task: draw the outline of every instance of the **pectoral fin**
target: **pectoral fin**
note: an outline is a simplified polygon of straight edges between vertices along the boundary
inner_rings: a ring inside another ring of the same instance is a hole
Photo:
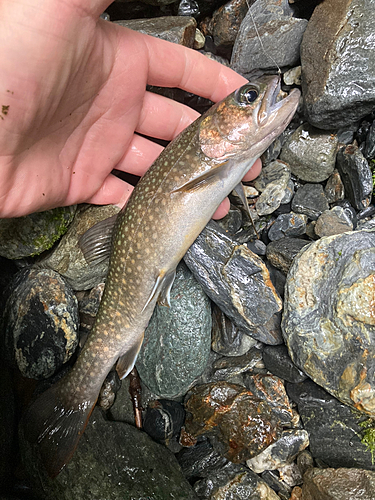
[[[140,337],[128,351],[119,358],[117,362],[116,369],[118,375],[120,379],[123,379],[130,373],[134,366],[139,352],[144,338],[144,332]]]
[[[99,222],[86,231],[80,238],[78,244],[81,249],[87,263],[90,264],[97,264],[109,257],[111,249],[111,244],[113,229],[117,220],[118,214],[116,214]]]
[[[199,175],[188,181],[171,192],[186,192],[201,188],[209,184],[225,177],[228,165],[228,161],[225,161],[212,168],[200,175]]]

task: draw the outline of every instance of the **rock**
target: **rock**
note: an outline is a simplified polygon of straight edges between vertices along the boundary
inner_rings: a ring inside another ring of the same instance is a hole
[[[231,377],[235,377],[242,373],[250,371],[261,361],[262,357],[260,348],[253,347],[244,355],[236,357],[223,357],[214,362],[212,368],[212,374],[211,381],[215,381],[224,380],[229,381]]]
[[[242,22],[248,10],[247,0],[231,0],[214,12],[211,22],[211,27],[210,29],[216,46],[227,46],[232,47],[235,41]]]
[[[367,161],[357,147],[352,145],[340,149],[337,156],[337,164],[345,189],[346,196],[358,210],[362,210],[368,207],[370,203],[373,189],[373,185],[372,174]]]
[[[214,450],[209,440],[201,437],[202,440],[198,441],[195,445],[190,447],[181,449],[176,455],[176,457],[181,467],[184,476],[188,479],[195,478],[206,477],[222,469],[229,461]]]
[[[356,231],[323,238],[313,243],[295,259],[289,271],[286,284],[282,329],[293,362],[316,382],[344,403],[371,415],[375,415],[375,389],[372,374],[375,367],[375,356],[374,343],[375,325],[372,307],[374,294],[375,244],[375,231]]]
[[[38,267],[46,267],[54,270],[64,277],[74,290],[87,290],[103,282],[108,270],[109,259],[108,258],[101,262],[97,263],[88,264],[79,245],[79,240],[82,235],[95,224],[118,213],[120,209],[112,205],[104,206],[91,206],[82,206],[78,211],[73,222],[70,226],[68,231],[61,240],[53,252],[38,263]]]
[[[179,403],[175,401],[170,401],[161,399],[149,402],[143,420],[143,430],[156,441],[167,446],[168,446],[170,442],[178,437],[185,419],[185,411],[183,406]]]
[[[373,500],[375,496],[375,472],[356,469],[321,469],[315,468],[306,472],[304,476],[304,483],[302,487],[302,496],[303,500],[355,500],[353,499]]]
[[[365,418],[360,412],[356,411],[341,403],[311,380],[307,379],[301,383],[295,384],[286,384],[288,396],[296,403],[304,428],[309,433],[310,449],[313,458],[321,461],[329,467],[354,467],[375,470],[375,467],[372,462],[372,457],[366,446],[361,441],[364,435],[363,428],[359,425]],[[302,464],[298,461],[303,474],[312,464],[312,459],[308,458],[308,463],[305,459]]]
[[[213,473],[206,478],[195,483],[194,488],[200,499],[205,500],[219,499],[226,500],[236,499],[237,500],[280,500],[277,494],[263,481],[255,474],[246,467],[232,464],[229,464],[220,471]]]
[[[325,0],[316,7],[304,34],[301,46],[302,84],[305,107],[309,122],[319,128],[326,129],[338,128],[354,122],[368,114],[375,108],[375,61],[373,57],[373,35],[375,28],[375,20],[373,14],[374,0],[363,2],[359,0]]]
[[[286,237],[290,237],[303,235],[306,232],[307,216],[302,214],[296,214],[292,212],[288,214],[283,214],[278,216],[273,224],[270,228],[268,232],[268,236],[271,241],[277,240]]]
[[[306,184],[297,189],[296,193],[292,201],[292,210],[295,212],[304,214],[312,220],[316,220],[325,210],[329,210],[329,206],[324,194],[323,188],[321,184]]]
[[[296,85],[301,85],[301,66],[297,66],[289,70],[284,73],[283,78],[285,85],[291,85],[289,86]]]
[[[193,48],[194,44],[196,28],[197,25],[194,17],[180,16],[173,16],[157,17],[149,19],[139,19],[116,21],[115,24],[129,28],[139,32],[159,38],[188,47]]]
[[[50,479],[39,464],[38,456],[21,435],[21,447],[24,465],[33,484],[35,493],[41,499],[48,499],[64,500],[68,498],[106,500],[112,499],[131,500],[141,500],[148,497],[157,500],[178,499],[189,500],[198,500],[192,489],[182,474],[180,468],[173,454],[163,446],[155,442],[145,433],[128,424],[106,421],[99,410],[95,409],[71,461],[55,479]]]
[[[321,182],[327,179],[334,171],[336,158],[338,140],[336,134],[323,132],[313,127],[309,123],[304,123],[297,128],[284,143],[280,156],[281,160],[287,163],[292,173],[296,175],[299,179],[309,182]]]
[[[276,160],[264,167],[258,178],[254,181],[254,185],[257,190],[262,191],[256,203],[256,208],[257,212],[260,216],[273,213],[280,205],[285,196],[290,180],[290,170],[287,164],[278,160]]]
[[[239,231],[242,225],[242,214],[240,209],[232,205],[228,213],[224,218],[217,221],[220,227],[224,229],[224,230],[232,235]]]
[[[267,370],[278,377],[289,382],[296,383],[301,382],[307,378],[307,377],[292,361],[288,353],[286,346],[284,345],[272,346],[264,346],[262,357]]]
[[[328,179],[326,185],[324,189],[324,193],[328,203],[333,203],[338,201],[344,199],[345,189],[344,191],[344,186],[339,173],[336,168]]]
[[[276,442],[272,444],[257,456],[246,461],[247,466],[256,473],[259,474],[267,470],[274,470],[284,466],[292,462],[300,451],[306,448],[309,444],[309,440],[308,433],[304,430],[296,430],[292,429],[283,432],[280,438]]]
[[[210,347],[212,322],[210,303],[199,284],[182,262],[178,267],[175,281],[170,294],[171,308],[157,305],[145,333],[145,337],[136,364],[141,380],[148,386],[151,391],[161,398],[170,399],[186,393],[194,380],[201,375],[207,363]]]
[[[271,332],[264,326],[281,307],[281,301],[269,278],[269,273],[262,260],[244,245],[240,245],[221,230],[217,223],[211,220],[186,253],[184,260],[202,286],[207,295],[216,303],[236,326],[254,338],[269,344],[280,344],[280,338]]]
[[[285,237],[278,240],[271,242],[267,247],[267,258],[272,265],[279,269],[285,274],[287,274],[295,256],[300,252],[302,248],[309,244],[309,241],[296,238],[289,237]]]
[[[286,0],[279,1],[275,0],[257,0],[250,8],[242,23],[233,48],[231,63],[232,69],[245,76],[250,74],[255,69],[263,70],[296,65],[299,60],[299,54],[303,33],[307,25],[307,20],[292,17],[293,13],[291,8]]]
[[[230,321],[220,309],[215,305],[213,305],[212,320],[212,342],[211,346],[212,350],[225,356],[241,356],[250,350],[250,348],[256,345],[257,341],[244,333]]]
[[[368,132],[367,132],[365,141],[363,149],[363,154],[364,156],[367,160],[371,160],[375,158],[375,121],[374,121],[369,128]]]
[[[185,423],[185,429],[187,433],[194,437],[205,435],[209,437],[215,449],[222,455],[233,462],[238,463],[257,455],[280,436],[280,427],[270,405],[256,397],[242,386],[222,381],[194,387],[191,391],[185,406],[189,413]]]
[[[23,217],[8,219],[0,219],[0,255],[9,259],[18,259],[30,256],[38,255],[46,250],[50,249],[53,245],[67,230],[74,217],[76,206],[57,208],[43,212],[35,213]]]
[[[198,3],[194,0],[180,0],[178,7],[178,13],[177,11],[178,16],[193,16],[191,17],[199,16],[200,12]]]
[[[353,225],[352,221],[348,216],[345,211],[341,206],[335,206],[330,210],[324,211],[319,217],[316,222],[314,230],[316,235],[322,237],[329,236],[342,233],[353,230]]]
[[[291,500],[291,489],[280,477],[278,471],[265,471],[261,474],[261,478],[272,488],[272,490],[276,492],[281,500]]]
[[[2,317],[2,330],[5,338],[7,358],[12,364],[16,364],[22,375],[28,378],[41,379],[49,377],[53,374],[67,362],[75,351],[78,344],[78,305],[77,300],[71,288],[60,275],[50,270],[34,270],[26,268],[17,274],[6,292],[6,300]]]

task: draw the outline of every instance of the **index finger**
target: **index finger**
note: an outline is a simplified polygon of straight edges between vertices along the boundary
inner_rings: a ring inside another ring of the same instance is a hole
[[[248,81],[246,79],[229,68],[215,61],[192,49],[156,38],[147,35],[143,35],[149,54],[149,64],[148,83],[152,85],[168,87],[177,87],[209,99],[215,102],[220,101],[233,91]]]

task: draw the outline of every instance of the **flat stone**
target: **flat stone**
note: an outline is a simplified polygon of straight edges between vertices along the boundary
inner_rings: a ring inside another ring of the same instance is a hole
[[[291,265],[292,265],[293,260],[300,251],[304,247],[309,244],[309,241],[297,238],[291,237],[285,237],[278,240],[271,242],[267,247],[267,258],[273,266],[281,270],[285,274],[287,274]]]
[[[303,123],[289,137],[284,144],[280,155],[280,159],[287,163],[292,173],[296,175],[301,180],[309,182],[321,182],[327,179],[334,171],[336,158],[338,140],[336,134],[321,131],[307,123]]]
[[[374,346],[375,324],[373,307],[375,283],[375,231],[355,231],[323,238],[313,243],[294,260],[287,277],[282,328],[285,340],[294,363],[305,372],[316,382],[344,403],[370,415],[375,415],[375,386],[372,374],[375,367],[375,351]]]
[[[288,237],[301,236],[306,232],[307,216],[302,214],[296,214],[292,212],[288,214],[282,214],[277,217],[273,224],[270,228],[268,232],[268,236],[271,241],[277,240],[284,237]]]
[[[257,190],[262,191],[256,203],[256,208],[257,212],[260,216],[273,213],[280,205],[286,195],[286,191],[289,185],[291,173],[288,165],[284,162],[276,160],[264,167],[258,178],[254,181],[254,185]]]
[[[375,29],[375,19],[373,15],[375,4],[374,0],[369,0],[365,3],[361,0],[325,0],[316,7],[307,26],[301,46],[302,80],[302,86],[305,108],[309,122],[317,127],[324,129],[335,129],[354,122],[372,112],[375,106],[375,60],[373,56],[374,45],[373,36]]]
[[[330,210],[324,211],[318,218],[314,229],[316,234],[320,237],[329,236],[342,233],[353,230],[353,223],[351,219],[348,215],[343,207],[339,206],[335,206]]]
[[[316,220],[324,211],[329,210],[328,202],[324,194],[323,188],[321,184],[306,184],[298,188],[292,201],[291,209],[295,212],[305,214],[309,219]]]

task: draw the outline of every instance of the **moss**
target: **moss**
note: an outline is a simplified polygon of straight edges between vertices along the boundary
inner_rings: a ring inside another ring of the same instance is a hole
[[[372,465],[374,465],[375,451],[375,420],[371,418],[359,423],[359,425],[363,430],[363,435],[361,441],[361,443],[365,445],[367,449],[371,454],[372,460]]]
[[[43,227],[53,229],[54,233],[46,235],[44,234],[39,234],[34,239],[32,243],[36,250],[31,256],[34,257],[42,252],[51,248],[57,240],[58,240],[66,233],[75,213],[75,209],[70,211],[69,208],[64,207],[62,208],[58,208],[43,212]]]

